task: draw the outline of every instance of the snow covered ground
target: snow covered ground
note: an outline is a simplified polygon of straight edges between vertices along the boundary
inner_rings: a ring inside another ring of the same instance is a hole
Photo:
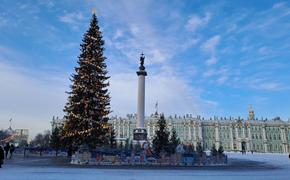
[[[231,158],[243,160],[249,160],[254,161],[263,162],[267,164],[277,166],[281,168],[288,168],[289,170],[289,175],[290,173],[290,161],[288,155],[288,154],[262,153],[253,153],[255,154],[248,153],[244,155],[240,153],[229,152],[225,154],[227,154],[229,158]],[[290,180],[290,176],[289,179]]]
[[[260,163],[274,168],[256,169],[251,167],[238,169],[240,168],[212,169],[202,168],[183,170],[165,170],[155,169],[151,170],[145,169],[146,170],[138,169],[107,169],[87,168],[65,167],[43,166],[44,167],[32,166],[21,166],[13,164],[9,165],[2,169],[0,169],[0,180],[55,180],[59,179],[66,180],[115,180],[119,179],[122,180],[133,180],[137,179],[144,180],[184,180],[193,180],[197,179],[208,180],[226,180],[230,179],[239,180],[290,180],[290,160],[288,159],[288,155],[274,154],[253,154],[242,155],[239,153],[228,153],[230,163],[242,161],[248,162],[248,160],[260,162],[257,165],[258,167]]]

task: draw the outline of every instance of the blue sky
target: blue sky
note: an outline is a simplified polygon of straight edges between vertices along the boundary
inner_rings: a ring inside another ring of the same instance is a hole
[[[154,104],[159,101],[159,110],[168,115],[181,115],[186,114],[201,115],[206,117],[215,116],[229,117],[230,116],[246,118],[249,106],[253,106],[257,117],[271,118],[279,116],[286,120],[290,117],[290,42],[290,3],[286,1],[159,1],[152,0],[136,1],[115,1],[111,0],[97,1],[90,0],[56,1],[25,0],[21,1],[11,0],[2,0],[0,6],[0,128],[6,128],[9,124],[9,118],[14,118],[14,128],[29,128],[33,134],[49,128],[49,123],[53,115],[63,116],[62,110],[67,98],[65,91],[69,91],[69,77],[73,72],[79,53],[79,46],[84,33],[88,27],[91,16],[92,9],[96,8],[99,24],[102,30],[105,42],[105,53],[110,77],[113,115],[124,116],[129,113],[136,113],[137,78],[136,73],[140,53],[144,52],[146,58],[145,62],[148,75],[146,82],[146,114],[149,115],[154,112]]]

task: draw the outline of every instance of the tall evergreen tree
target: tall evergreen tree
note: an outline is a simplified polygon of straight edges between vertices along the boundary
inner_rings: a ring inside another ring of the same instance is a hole
[[[98,25],[97,15],[93,14],[88,31],[84,35],[83,42],[81,45],[81,53],[78,61],[79,67],[74,68],[76,73],[72,75],[72,79],[71,92],[69,92],[68,102],[63,110],[66,112],[64,128],[65,136],[67,142],[72,145],[78,145],[85,144],[94,149],[96,145],[101,144],[108,143],[108,125],[107,127],[108,115],[110,112],[110,98],[107,87],[109,86],[107,71],[107,67],[105,61],[106,59],[103,53],[104,49],[104,42],[102,39],[102,34]]]
[[[168,151],[169,139],[169,133],[166,126],[166,121],[164,115],[162,114],[159,119],[157,123],[157,129],[155,133],[155,136],[153,140],[153,148],[156,154],[159,155],[161,151]]]
[[[170,146],[170,153],[174,154],[177,146],[178,146],[179,143],[180,145],[180,140],[177,136],[177,134],[175,128],[172,128],[172,130],[169,142]]]

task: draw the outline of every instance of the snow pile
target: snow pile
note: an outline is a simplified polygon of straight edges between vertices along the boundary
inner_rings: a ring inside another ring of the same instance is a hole
[[[265,163],[269,164],[283,168],[289,168],[290,171],[290,160],[288,156],[288,154],[284,154],[268,153],[253,153],[255,154],[248,153],[243,155],[242,153],[227,152],[228,158],[231,158],[243,160],[256,161]]]

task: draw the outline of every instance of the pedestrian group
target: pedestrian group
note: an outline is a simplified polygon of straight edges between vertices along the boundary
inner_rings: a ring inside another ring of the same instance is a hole
[[[4,162],[4,158],[8,159],[8,155],[9,153],[9,158],[10,160],[13,156],[13,152],[15,151],[15,147],[12,143],[11,146],[9,143],[5,143],[7,144],[4,146],[4,149],[1,145],[0,148],[0,168],[1,168]]]

